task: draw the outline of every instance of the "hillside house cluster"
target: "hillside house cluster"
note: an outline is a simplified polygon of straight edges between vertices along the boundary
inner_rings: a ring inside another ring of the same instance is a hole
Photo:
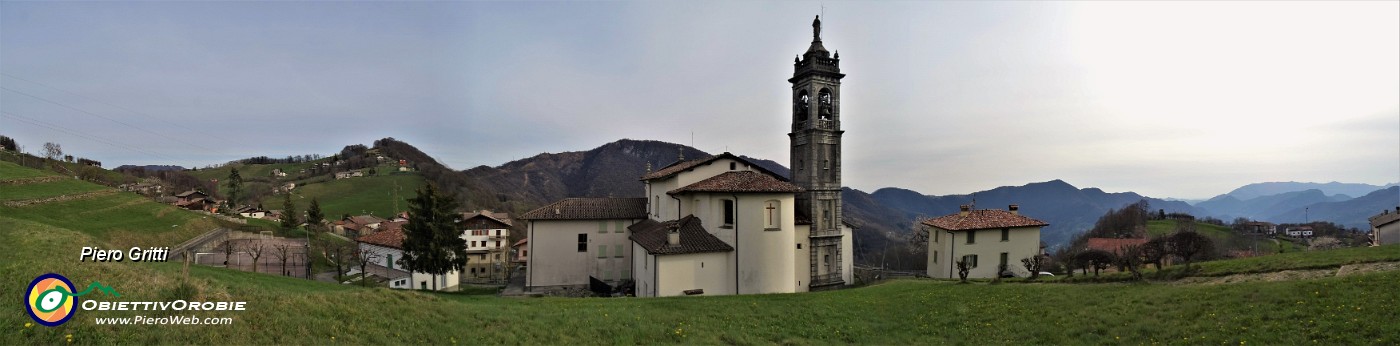
[[[406,212],[388,220],[368,215],[354,216],[333,222],[333,230],[354,238],[360,251],[375,262],[366,268],[366,275],[386,280],[391,288],[453,290],[464,280],[480,279],[501,280],[508,273],[511,256],[509,239],[511,234],[510,228],[513,222],[508,213],[497,213],[486,210],[460,213],[457,223],[469,257],[465,269],[438,276],[435,286],[432,276],[421,272],[410,272],[401,261],[404,256],[403,241],[406,236],[404,228],[408,221]]]

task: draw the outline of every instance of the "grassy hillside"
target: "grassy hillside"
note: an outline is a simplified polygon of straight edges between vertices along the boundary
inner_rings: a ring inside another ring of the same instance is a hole
[[[370,177],[363,177],[335,180],[302,186],[293,190],[293,202],[298,213],[304,212],[313,198],[317,198],[324,215],[329,219],[338,219],[344,214],[358,215],[369,214],[380,216],[388,216],[407,209],[406,199],[414,196],[415,191],[425,183],[423,178],[415,173],[399,173]],[[266,196],[260,201],[266,209],[283,209],[283,195]]]
[[[0,254],[0,276],[10,283],[0,285],[0,296],[21,297],[25,281],[47,272],[62,273],[80,286],[99,281],[119,291],[120,299],[99,294],[87,298],[108,301],[248,301],[247,312],[120,312],[78,311],[74,319],[58,327],[29,326],[19,299],[0,299],[0,344],[60,344],[70,339],[77,344],[429,344],[637,344],[672,343],[701,344],[836,343],[887,344],[1086,344],[1090,343],[1367,344],[1400,344],[1400,327],[1391,322],[1400,304],[1392,289],[1400,284],[1400,270],[1309,280],[1209,285],[1119,284],[962,284],[932,280],[905,280],[840,291],[777,295],[635,299],[501,298],[489,295],[440,294],[362,288],[192,265],[187,279],[177,263],[80,263],[75,259],[81,246],[133,246],[186,236],[201,219],[194,214],[114,194],[79,206],[46,205],[23,208],[0,208]],[[1400,259],[1400,246],[1301,253],[1217,263],[1286,268],[1350,262]],[[233,325],[97,325],[94,318],[140,316],[232,317]],[[91,213],[65,219],[62,213]]]
[[[1285,253],[1304,251],[1304,247],[1290,241],[1276,241],[1270,238],[1245,236],[1235,234],[1229,227],[1199,222],[1195,222],[1197,232],[1212,239],[1217,248],[1225,247],[1230,248],[1241,248],[1256,249],[1262,253],[1275,253],[1281,249]],[[1169,235],[1176,232],[1177,222],[1173,220],[1149,220],[1147,232],[1150,237]]]

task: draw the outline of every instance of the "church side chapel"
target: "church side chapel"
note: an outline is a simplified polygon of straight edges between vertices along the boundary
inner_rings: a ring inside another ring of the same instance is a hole
[[[561,266],[579,267],[572,251],[552,252],[532,249],[539,244],[560,243],[559,249],[577,242],[579,250],[595,248],[580,231],[557,226],[568,222],[558,207],[579,199],[561,201],[525,214],[530,232],[529,281],[549,284],[526,284],[531,291],[586,286],[594,279],[612,284],[633,279],[636,296],[718,295],[802,292],[842,287],[852,282],[852,227],[842,220],[841,171],[840,81],[839,56],[829,53],[821,42],[821,17],[813,20],[813,40],[808,50],[796,59],[791,80],[793,109],[790,142],[791,180],[730,153],[690,160],[683,159],[641,176],[647,196],[637,204],[635,198],[597,199],[591,205],[615,209],[623,205],[627,210],[582,211],[576,215],[626,214],[626,228],[627,251],[613,251],[627,268],[561,270],[550,269]],[[628,273],[622,276],[596,277],[600,273]],[[599,250],[615,245],[598,243]]]

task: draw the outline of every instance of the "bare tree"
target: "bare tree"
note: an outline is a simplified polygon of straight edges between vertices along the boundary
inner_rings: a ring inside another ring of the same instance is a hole
[[[1121,248],[1121,255],[1117,258],[1119,266],[1127,269],[1131,274],[1134,280],[1142,280],[1141,266],[1143,265],[1142,246],[1138,245],[1126,245]]]
[[[60,144],[51,142],[46,142],[43,146],[43,151],[45,159],[53,160],[57,160],[63,156],[63,151]]]
[[[356,263],[360,269],[361,277],[360,281],[363,286],[367,286],[368,279],[370,281],[369,275],[366,271],[368,264],[374,263],[376,261],[381,258],[381,255],[377,252],[369,248],[362,247],[353,253]]]
[[[1155,237],[1142,245],[1140,249],[1141,257],[1145,263],[1149,263],[1153,264],[1156,270],[1160,271],[1163,263],[1164,258],[1168,255],[1166,245],[1167,241],[1165,237]]]
[[[1208,252],[1213,248],[1213,243],[1211,239],[1196,232],[1190,231],[1174,233],[1167,241],[1167,250],[1171,254],[1181,258],[1185,263],[1188,270],[1191,268],[1192,259],[1198,256]]]
[[[1038,255],[1034,255],[1021,260],[1023,267],[1030,272],[1028,280],[1037,280],[1041,272],[1046,261],[1045,260],[1044,256]]]
[[[287,264],[290,259],[292,259],[293,254],[291,252],[291,245],[283,243],[278,244],[273,246],[270,255],[280,261],[282,273],[285,276],[290,276],[290,274],[287,270]]]
[[[1114,256],[1112,253],[1102,250],[1094,249],[1090,249],[1080,253],[1076,256],[1080,263],[1083,263],[1086,270],[1089,268],[1093,268],[1094,276],[1098,277],[1100,272],[1114,263]]]
[[[966,261],[966,259],[963,259],[956,262],[956,266],[958,271],[960,282],[966,283],[969,272],[971,268],[971,264]]]
[[[253,259],[253,272],[258,272],[258,267],[260,259],[267,249],[266,245],[259,239],[253,239],[243,244],[243,250],[251,255]]]
[[[326,254],[336,267],[336,278],[338,280],[345,275],[345,271],[350,268],[355,256],[350,245],[328,240],[324,240],[322,247],[326,250]]]

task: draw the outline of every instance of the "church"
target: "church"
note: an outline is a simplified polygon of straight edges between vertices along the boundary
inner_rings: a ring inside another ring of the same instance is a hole
[[[791,180],[728,152],[709,157],[676,162],[643,175],[645,198],[568,198],[526,213],[521,218],[528,221],[529,253],[526,276],[526,290],[541,291],[587,287],[593,279],[613,284],[632,280],[638,297],[788,293],[838,288],[852,283],[853,229],[842,217],[840,83],[839,53],[834,55],[822,45],[820,17],[813,21],[813,40],[808,50],[794,61],[794,74],[788,81],[792,86],[792,123],[789,135]]]

